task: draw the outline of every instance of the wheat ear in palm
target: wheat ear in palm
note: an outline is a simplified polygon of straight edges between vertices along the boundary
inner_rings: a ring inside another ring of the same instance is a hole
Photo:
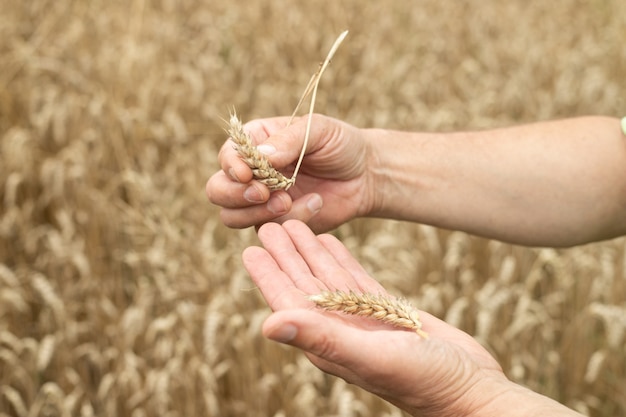
[[[317,294],[308,296],[309,300],[313,301],[317,306],[328,311],[336,311],[354,315],[372,318],[397,327],[409,329],[414,331],[420,336],[426,339],[428,338],[427,333],[422,330],[422,324],[420,320],[418,312],[406,300],[393,298],[380,294],[362,293],[338,291],[327,291]]]

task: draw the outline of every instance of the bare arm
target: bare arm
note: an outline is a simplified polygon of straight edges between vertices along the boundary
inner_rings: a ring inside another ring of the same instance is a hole
[[[584,117],[478,132],[443,134],[428,134],[397,132],[374,129],[364,131],[371,150],[368,185],[370,194],[376,196],[369,215],[415,221],[526,245],[551,246],[568,246],[626,235],[626,139],[621,132],[618,119],[603,117]]]
[[[315,114],[312,134],[298,181],[288,192],[281,191],[270,194],[267,188],[253,179],[250,170],[239,158],[228,141],[220,153],[221,171],[212,176],[207,185],[209,200],[222,207],[221,218],[230,227],[246,227],[271,221],[282,222],[288,219],[301,219],[317,232],[327,231],[355,217],[368,216],[409,220],[525,245],[544,246],[569,246],[626,235],[626,138],[617,119],[605,117],[585,117],[483,131],[450,133],[417,133],[375,129],[360,129],[335,119]],[[259,142],[274,149],[269,158],[279,170],[287,167],[297,159],[304,135],[306,117],[285,128],[286,118],[253,120],[248,126]]]

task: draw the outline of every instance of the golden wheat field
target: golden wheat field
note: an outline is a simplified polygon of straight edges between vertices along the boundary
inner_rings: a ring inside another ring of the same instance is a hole
[[[518,0],[314,1],[278,0],[239,2],[228,0],[1,0],[0,21],[0,416],[343,416],[404,416],[403,412],[368,393],[315,369],[301,353],[262,338],[259,327],[270,312],[244,270],[239,256],[245,247],[258,243],[254,230],[231,230],[220,224],[218,208],[207,203],[204,182],[218,169],[217,152],[226,139],[224,121],[233,107],[244,120],[291,113],[310,77],[341,30],[351,30],[321,81],[315,110],[360,126],[420,130],[478,129],[585,114],[626,115],[626,3],[622,0]],[[626,238],[566,249],[526,248],[421,225],[359,218],[333,232],[389,291],[471,333],[494,354],[510,378],[591,416],[626,416]]]

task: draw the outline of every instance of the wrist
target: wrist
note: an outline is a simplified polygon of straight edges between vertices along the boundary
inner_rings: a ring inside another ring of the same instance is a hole
[[[515,383],[503,377],[497,378],[490,378],[474,385],[467,393],[468,400],[464,406],[465,415],[469,417],[498,417],[504,415],[511,417],[542,417],[548,415],[552,417],[572,417],[581,415],[554,400]]]
[[[416,221],[421,222],[427,220],[429,205],[416,205],[417,198],[427,198],[434,188],[442,182],[441,167],[435,165],[433,161],[440,160],[444,151],[441,145],[440,135],[427,133],[418,133],[395,131],[383,129],[364,129],[363,137],[366,141],[368,151],[366,181],[369,198],[369,205],[364,216]]]
[[[386,180],[384,173],[385,162],[381,158],[385,155],[379,147],[381,141],[379,136],[385,132],[381,129],[367,128],[361,130],[361,136],[365,144],[366,154],[365,162],[366,166],[365,173],[365,191],[363,201],[356,217],[381,217],[384,195],[383,191]]]

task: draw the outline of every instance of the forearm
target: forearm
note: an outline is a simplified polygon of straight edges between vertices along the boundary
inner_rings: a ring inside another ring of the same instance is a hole
[[[374,196],[370,216],[410,220],[520,244],[543,246],[569,246],[626,234],[626,140],[621,132],[617,118],[587,117],[478,132],[435,134],[409,133],[380,130],[365,130],[371,150],[370,166],[371,176],[369,183]]]
[[[521,386],[507,380],[497,382],[486,391],[482,385],[477,388],[484,391],[478,394],[486,401],[479,400],[476,404],[479,405],[471,410],[469,417],[499,417],[505,415],[509,417],[581,417],[582,415],[552,399]]]

